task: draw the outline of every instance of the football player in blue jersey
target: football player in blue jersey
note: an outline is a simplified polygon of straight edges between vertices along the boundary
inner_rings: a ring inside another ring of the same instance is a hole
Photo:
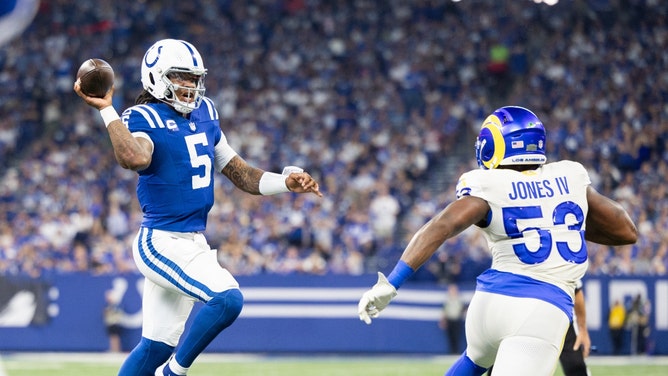
[[[566,160],[546,163],[544,125],[534,113],[522,107],[508,106],[497,109],[483,122],[476,144],[476,158],[481,168],[464,173],[457,182],[457,198],[421,228],[413,237],[389,276],[379,272],[377,284],[363,294],[358,307],[359,318],[369,324],[388,305],[406,279],[422,266],[445,241],[473,225],[479,226],[486,238],[492,255],[492,266],[477,277],[477,287],[468,310],[465,325],[467,348],[445,375],[481,375],[494,364],[494,376],[530,376],[553,375],[567,329],[572,319],[576,283],[585,274],[588,265],[586,241],[609,245],[631,244],[637,242],[638,230],[622,205],[600,194],[592,187],[587,171],[580,163]]]
[[[138,172],[137,196],[143,212],[143,219],[133,245],[133,255],[139,271],[146,277],[143,292],[143,317],[142,338],[120,368],[119,376],[185,375],[195,359],[218,334],[233,323],[242,310],[243,298],[237,282],[230,272],[218,264],[216,250],[210,248],[203,234],[214,198],[213,175],[215,171],[221,172],[239,189],[254,195],[271,195],[286,192],[321,194],[318,183],[307,173],[291,165],[284,174],[267,172],[250,165],[230,147],[219,125],[218,113],[211,99],[205,97],[204,77],[207,71],[198,50],[187,41],[166,39],[157,42],[147,50],[141,64],[141,80],[144,90],[137,98],[136,105],[127,109],[120,117],[112,105],[113,88],[104,98],[89,97],[82,93],[78,81],[74,85],[74,90],[89,105],[99,110],[109,135],[117,161],[123,167]],[[195,317],[189,330],[181,339],[186,322],[196,300],[204,304]]]

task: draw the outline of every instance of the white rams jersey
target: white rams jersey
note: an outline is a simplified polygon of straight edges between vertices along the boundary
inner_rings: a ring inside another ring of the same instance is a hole
[[[588,265],[586,243],[584,238],[585,224],[588,208],[586,193],[587,187],[591,183],[587,172],[581,164],[573,161],[561,161],[546,164],[538,169],[520,172],[509,169],[473,170],[462,175],[457,186],[457,198],[469,195],[485,199],[491,208],[485,225],[481,227],[487,240],[493,258],[491,270],[495,282],[499,282],[499,274],[509,288],[505,291],[490,279],[485,290],[517,296],[535,297],[550,301],[569,313],[577,281],[584,276]],[[571,298],[569,303],[550,287],[546,291],[544,283],[555,286],[564,291]],[[527,281],[538,286],[533,292],[521,285]],[[477,284],[480,290],[481,282],[480,277]],[[551,298],[544,295],[556,295]]]

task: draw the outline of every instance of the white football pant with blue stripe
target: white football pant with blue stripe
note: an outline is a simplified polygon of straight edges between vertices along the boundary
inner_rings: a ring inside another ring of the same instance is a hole
[[[201,233],[187,233],[171,232],[145,228],[141,228],[133,245],[134,258],[140,272],[146,277],[143,295],[143,329],[142,336],[151,340],[165,343],[171,346],[176,346],[195,301],[207,302],[217,294],[230,289],[239,288],[239,284],[231,274],[218,263],[216,250],[210,247]]]

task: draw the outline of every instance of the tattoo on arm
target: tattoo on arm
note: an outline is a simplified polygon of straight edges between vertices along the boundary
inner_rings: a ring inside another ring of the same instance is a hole
[[[115,157],[118,163],[124,168],[136,171],[147,168],[151,164],[152,146],[149,141],[141,138],[135,138],[128,130],[125,126],[115,125],[108,127],[109,136],[112,144]]]
[[[244,159],[239,156],[235,156],[222,170],[222,173],[238,188],[250,194],[259,195],[259,181],[264,171],[260,169],[250,166]]]

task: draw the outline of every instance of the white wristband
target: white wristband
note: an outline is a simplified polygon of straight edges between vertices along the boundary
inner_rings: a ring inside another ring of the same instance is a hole
[[[260,194],[265,195],[271,195],[281,193],[289,192],[286,182],[287,177],[285,175],[268,172],[264,172],[260,179],[259,184],[259,190]]]
[[[110,123],[116,120],[120,120],[120,117],[116,111],[113,106],[109,106],[100,110],[100,114],[106,127],[108,127]]]

